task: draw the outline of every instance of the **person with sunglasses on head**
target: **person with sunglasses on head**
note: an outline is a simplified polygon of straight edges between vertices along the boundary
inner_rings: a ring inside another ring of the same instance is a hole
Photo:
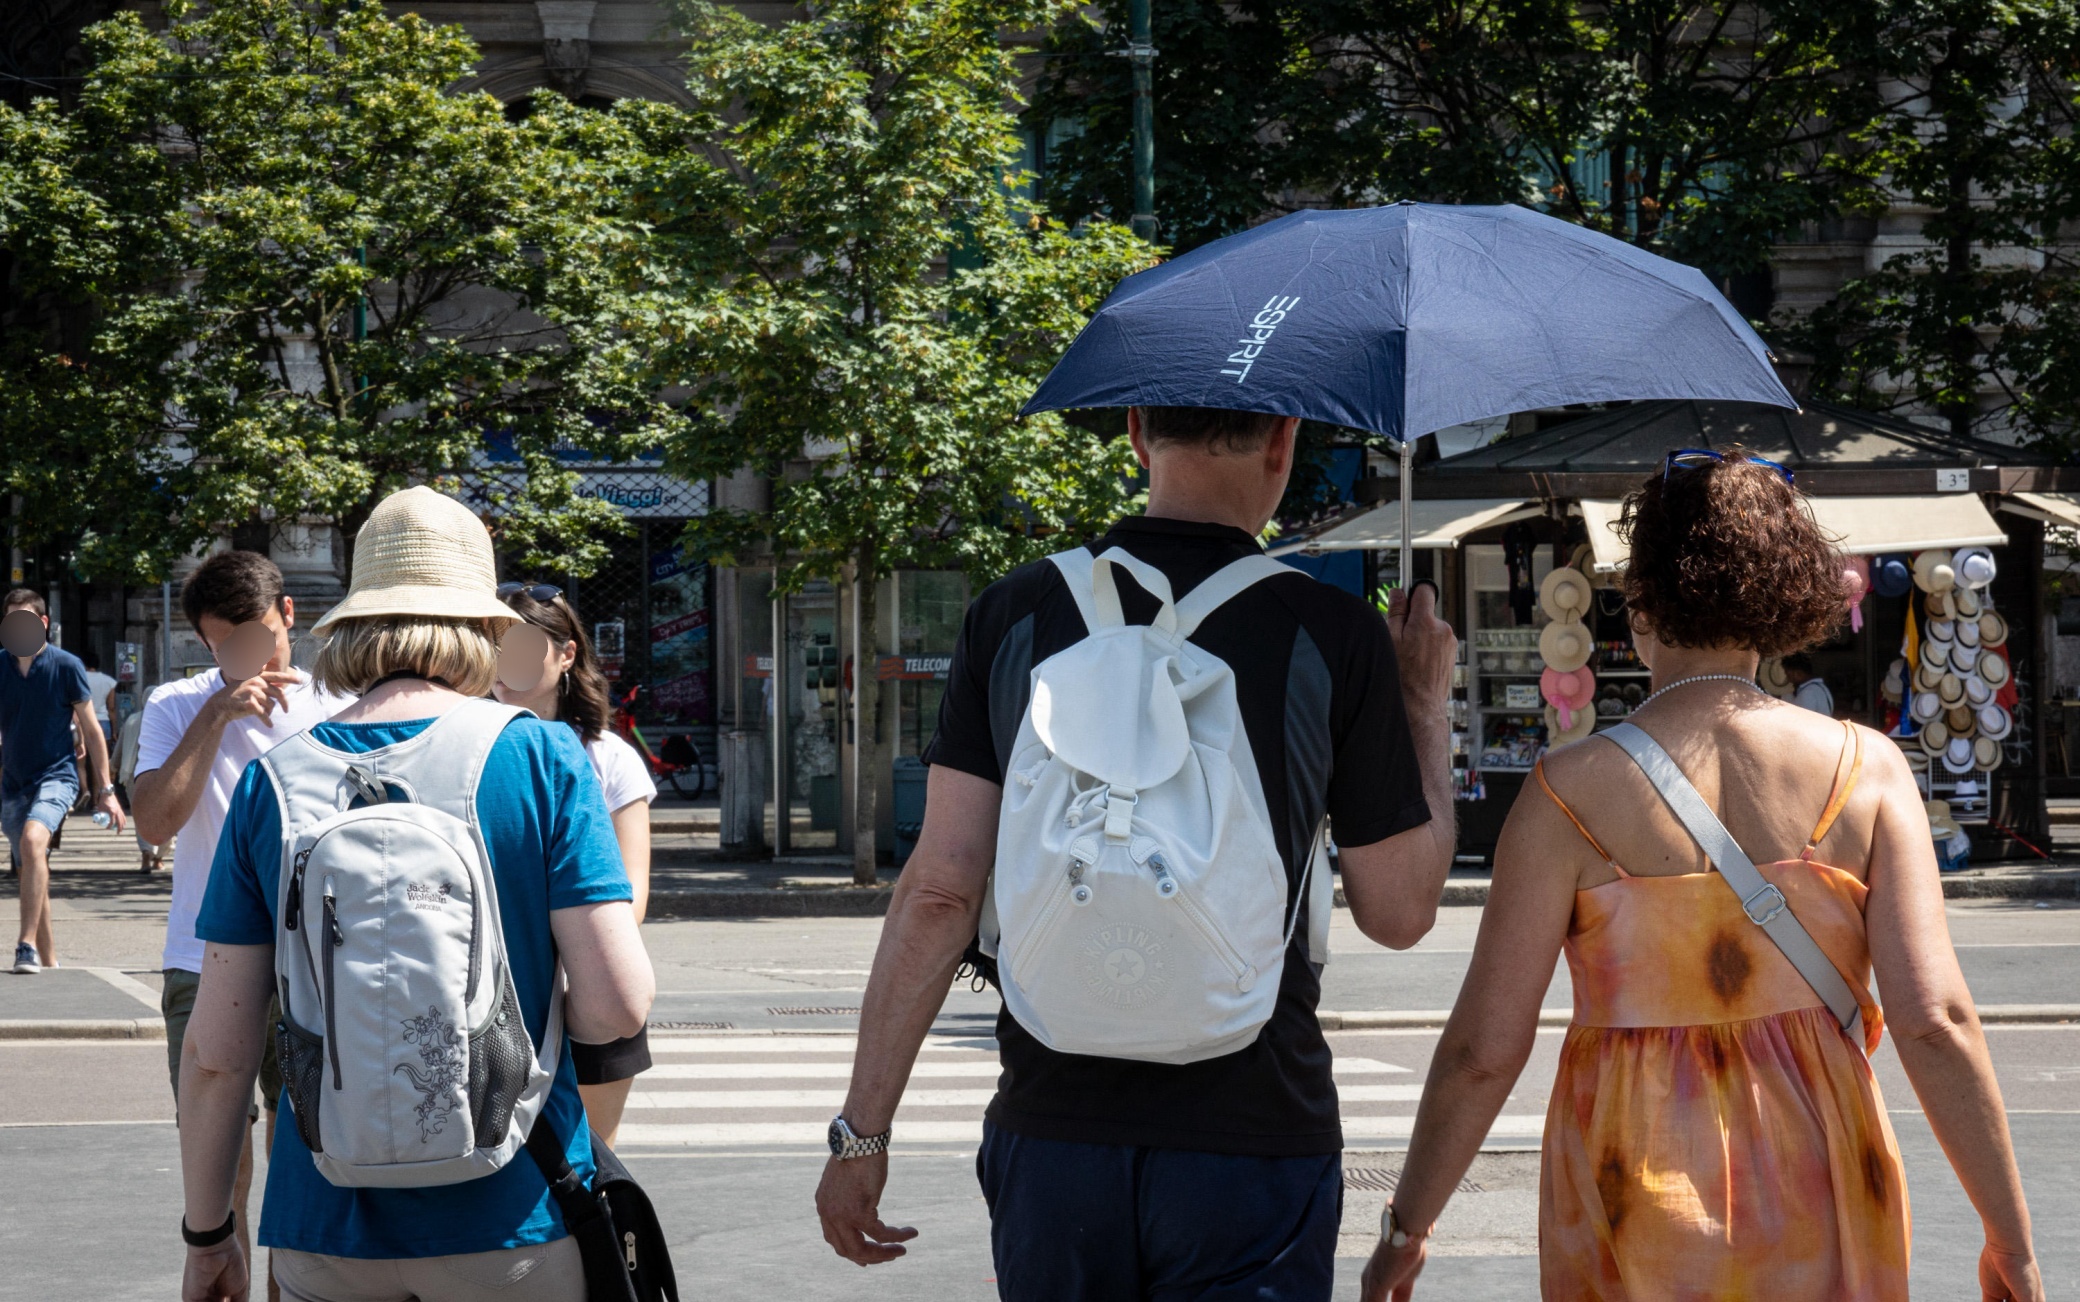
[[[549,584],[508,582],[498,586],[498,595],[524,622],[509,629],[502,643],[494,696],[503,703],[524,707],[543,719],[567,723],[577,734],[605,795],[622,861],[634,892],[633,907],[638,924],[644,919],[651,859],[649,806],[659,791],[635,748],[608,729],[611,713],[608,684],[584,624],[558,587]],[[652,1065],[646,1030],[606,1044],[573,1043],[571,1055],[581,1095],[595,1131],[612,1149],[634,1077]]]
[[[14,588],[0,598],[0,644],[4,644],[7,665],[0,672],[0,833],[7,840],[19,874],[19,930],[12,971],[30,976],[57,965],[49,902],[49,856],[64,820],[76,800],[82,771],[93,788],[92,807],[108,814],[114,830],[123,831],[125,816],[115,793],[107,746],[95,719],[86,672],[80,660],[47,640],[50,622],[44,598],[29,588]],[[85,764],[75,766],[74,729],[85,744]]]
[[[169,681],[149,694],[139,725],[135,774],[129,785],[137,833],[154,847],[174,841],[172,892],[163,951],[162,1017],[166,1028],[168,1067],[178,1109],[182,1050],[204,969],[205,947],[195,930],[213,859],[234,792],[247,765],[279,744],[348,706],[355,698],[325,693],[291,665],[291,636],[297,611],[276,564],[256,551],[230,550],[211,556],[186,579],[181,592],[182,612],[219,664],[201,675]],[[268,1038],[259,1074],[261,1097],[267,1111],[266,1139],[272,1144],[281,1084],[273,1037]],[[234,1206],[239,1212],[239,1240],[248,1243],[245,1209],[253,1165],[251,1138],[241,1141]]]
[[[1363,1302],[1405,1302],[1413,1295],[1430,1231],[1485,1139],[1533,1049],[1544,994],[1564,950],[1575,996],[1544,1131],[1539,1220],[1540,1288],[1548,1299],[1754,1298],[1782,1302],[1874,1302],[1907,1297],[1911,1218],[1901,1155],[1870,1061],[1889,1023],[1898,1060],[1984,1229],[1976,1297],[2037,1302],[2045,1296],[2000,1089],[1951,940],[1923,801],[1903,752],[1882,734],[1768,697],[1754,682],[1760,661],[1824,641],[1846,611],[1842,562],[1782,467],[1757,457],[1682,452],[1626,499],[1619,528],[1631,551],[1622,582],[1638,651],[1654,690],[1623,724],[1545,754],[1507,818],[1472,963],[1432,1061],[1405,1163],[1360,1288]]]

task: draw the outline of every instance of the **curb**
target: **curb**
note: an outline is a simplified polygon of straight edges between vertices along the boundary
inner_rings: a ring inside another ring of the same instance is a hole
[[[45,1040],[140,1040],[165,1041],[165,1023],[159,1018],[133,1019],[0,1019],[0,1041]]]
[[[1324,1031],[1344,1030],[1437,1029],[1443,1027],[1451,1010],[1405,1010],[1339,1011],[1319,1010],[1317,1016]],[[2011,1004],[1980,1006],[1977,1011],[1982,1025],[2029,1025],[2080,1023],[2080,1004]],[[1538,1024],[1542,1027],[1566,1027],[1572,1024],[1572,1009],[1540,1009]]]
[[[646,908],[646,919],[754,918],[759,917],[878,917],[886,914],[893,887],[840,887],[827,889],[793,889],[755,888],[678,891],[651,891]]]

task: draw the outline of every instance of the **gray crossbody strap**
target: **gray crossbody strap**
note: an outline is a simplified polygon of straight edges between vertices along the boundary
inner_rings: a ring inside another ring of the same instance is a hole
[[[1748,918],[1763,930],[1829,1008],[1851,1040],[1861,1047],[1864,1036],[1859,1002],[1851,987],[1796,917],[1781,891],[1766,880],[1665,750],[1638,726],[1622,722],[1602,734],[1618,744],[1637,764],[1737,896]]]

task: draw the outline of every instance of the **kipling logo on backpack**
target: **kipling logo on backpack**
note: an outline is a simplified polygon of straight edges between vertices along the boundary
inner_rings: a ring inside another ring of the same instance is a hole
[[[505,950],[497,893],[475,811],[477,787],[492,745],[520,709],[471,700],[403,742],[363,754],[336,753],[302,733],[261,758],[282,803],[283,844],[274,966],[282,1010],[276,1036],[294,1124],[323,1176],[341,1186],[420,1187],[456,1183],[492,1173],[519,1153],[550,1089],[563,1040],[561,994],[553,994],[544,1041],[538,1050],[524,1024]]]
[[[1028,705],[1011,752],[980,945],[993,956],[1007,1007],[1029,1032],[1056,1051],[1174,1063],[1199,1061],[1244,1047],[1270,1018],[1297,917],[1228,664],[1188,640],[1207,615],[1258,581],[1295,572],[1262,555],[1243,558],[1210,577],[1177,602],[1163,573],[1115,547],[1096,557],[1081,549],[1051,557],[1073,593],[1089,634],[1033,668]],[[1152,624],[1128,625],[1122,615],[1115,577],[1124,568],[1160,605]],[[1317,834],[1304,873],[1318,873],[1321,839]]]

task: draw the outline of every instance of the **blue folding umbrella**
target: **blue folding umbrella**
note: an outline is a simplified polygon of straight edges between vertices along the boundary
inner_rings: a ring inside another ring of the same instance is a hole
[[[1297,416],[1384,434],[1401,448],[1401,575],[1410,573],[1411,443],[1437,429],[1534,408],[1585,402],[1674,398],[1746,400],[1795,408],[1763,342],[1699,271],[1594,232],[1514,206],[1453,206],[1404,202],[1371,209],[1303,211],[1211,243],[1122,281],[1081,332],[1022,412],[1118,406],[1198,406]]]

